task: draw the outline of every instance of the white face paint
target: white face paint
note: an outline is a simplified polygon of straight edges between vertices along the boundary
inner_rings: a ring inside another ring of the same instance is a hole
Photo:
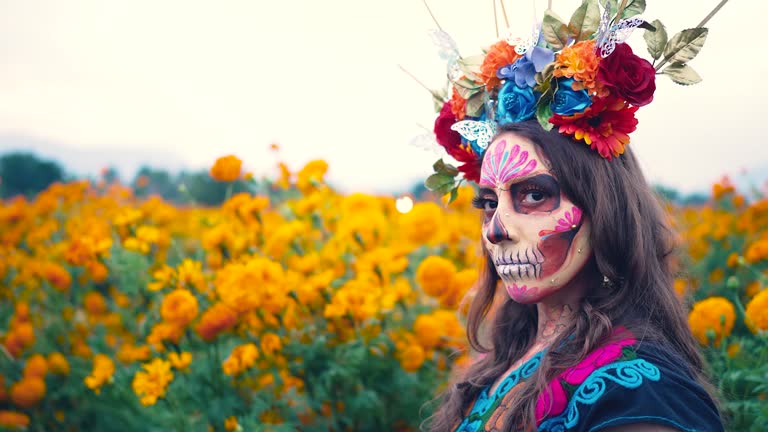
[[[499,135],[486,152],[482,167],[479,193],[475,200],[475,205],[484,210],[483,240],[497,271],[512,299],[520,303],[536,303],[560,289],[577,275],[587,262],[592,251],[589,241],[590,225],[581,212],[562,192],[558,181],[550,171],[545,157],[531,141],[512,132],[506,132]]]

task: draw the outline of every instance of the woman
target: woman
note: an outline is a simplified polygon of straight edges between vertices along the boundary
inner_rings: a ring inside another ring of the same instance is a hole
[[[431,419],[430,430],[488,431],[525,430],[554,431],[723,431],[716,405],[708,393],[696,342],[687,325],[684,309],[672,290],[672,235],[663,212],[646,183],[630,148],[612,162],[596,156],[587,146],[555,131],[546,132],[535,120],[503,125],[484,155],[475,204],[483,212],[482,233],[486,265],[468,314],[468,336],[472,348],[483,354],[446,393],[441,406]],[[497,295],[497,285],[506,288],[505,300],[495,311],[492,322],[483,327]],[[487,342],[481,339],[481,328],[487,329]]]

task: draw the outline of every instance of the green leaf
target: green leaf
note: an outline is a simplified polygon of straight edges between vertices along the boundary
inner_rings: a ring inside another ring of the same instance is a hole
[[[484,96],[483,92],[479,91],[473,95],[467,100],[466,107],[466,114],[471,117],[479,117],[482,113],[484,106]]]
[[[455,188],[451,189],[448,204],[450,204],[456,200],[458,196],[458,187],[453,187]]]
[[[455,177],[445,173],[436,173],[431,175],[427,178],[425,182],[425,186],[430,190],[438,193],[445,194],[449,192],[453,188],[455,181]]]
[[[554,126],[549,120],[553,115],[549,102],[545,103],[541,103],[537,106],[536,115],[537,119],[544,130],[550,131]]]
[[[542,24],[542,32],[546,41],[555,51],[560,50],[568,43],[568,29],[562,21],[552,10],[548,9],[545,12]]]
[[[484,58],[483,54],[469,57],[461,58],[456,61],[460,69],[465,75],[469,79],[475,81],[479,81],[479,75]]]
[[[648,51],[654,60],[658,60],[662,55],[665,47],[668,41],[668,36],[664,25],[657,19],[651,23],[655,29],[655,31],[645,30],[643,37],[647,44]]]
[[[676,83],[682,85],[691,85],[702,81],[702,79],[694,69],[687,65],[679,63],[674,63],[663,69],[662,73],[668,75]]]
[[[686,63],[694,58],[699,52],[703,46],[708,33],[708,28],[694,28],[681,31],[670,39],[664,50],[664,59],[669,62],[674,63]]]
[[[646,0],[629,0],[626,5],[624,10],[622,13],[621,19],[632,17],[640,14],[644,12],[646,8]],[[611,16],[613,16],[617,13],[620,0],[610,0],[611,12]]]
[[[570,35],[575,41],[579,41],[589,39],[592,35],[596,33],[599,27],[600,17],[600,11],[597,0],[585,0],[579,8],[578,8],[571,17],[568,27],[568,31]]]
[[[450,164],[446,164],[443,160],[444,159],[440,159],[433,164],[433,168],[436,173],[442,173],[447,174],[451,176],[456,176],[459,172],[457,168]]]

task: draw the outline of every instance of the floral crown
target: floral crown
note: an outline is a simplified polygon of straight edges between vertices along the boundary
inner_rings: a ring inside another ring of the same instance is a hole
[[[435,171],[424,184],[431,190],[455,197],[462,180],[478,182],[482,157],[500,124],[521,122],[535,118],[546,131],[558,126],[558,131],[588,145],[606,160],[622,155],[638,122],[634,112],[653,101],[656,74],[668,75],[676,84],[691,85],[702,80],[688,63],[702,48],[709,31],[702,26],[728,1],[723,0],[697,27],[685,30],[669,38],[660,20],[648,22],[638,16],[645,10],[645,0],[605,0],[602,5],[596,0],[584,0],[566,24],[549,8],[527,39],[505,37],[494,44],[481,55],[461,58],[456,43],[441,29],[432,33],[442,58],[448,59],[449,96],[432,90],[439,113],[434,126],[435,139],[460,165],[456,167],[439,160],[433,166]],[[644,37],[652,62],[637,56],[625,41],[634,29],[639,27],[645,30]]]

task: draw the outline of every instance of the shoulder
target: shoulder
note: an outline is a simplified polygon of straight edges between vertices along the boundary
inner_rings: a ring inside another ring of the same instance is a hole
[[[716,432],[724,430],[715,404],[706,391],[695,380],[688,370],[685,361],[656,344],[648,342],[638,343],[631,335],[607,344],[591,353],[577,366],[566,371],[552,382],[537,404],[537,415],[540,420],[539,431],[551,431],[558,430],[591,432],[617,430],[658,431],[675,430],[681,431]]]

